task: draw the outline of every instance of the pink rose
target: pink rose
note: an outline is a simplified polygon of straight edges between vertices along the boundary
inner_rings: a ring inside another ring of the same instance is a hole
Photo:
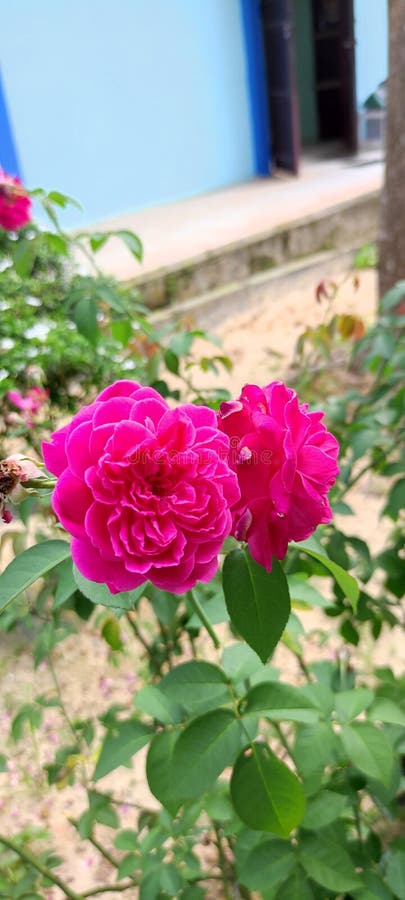
[[[330,521],[332,515],[327,496],[339,472],[337,464],[339,444],[322,423],[323,412],[308,412],[308,405],[299,403],[296,393],[280,382],[274,382],[261,389],[254,385],[245,385],[238,400],[222,404],[218,415],[219,427],[230,437],[231,447],[230,463],[238,477],[241,497],[233,509],[233,534],[237,539],[247,541],[252,557],[270,572],[273,554],[280,560],[286,555],[288,542],[305,540],[314,532],[318,524]]]
[[[177,593],[188,591],[198,580],[209,581],[217,571],[217,556],[232,525],[230,506],[239,499],[237,480],[228,463],[229,439],[217,428],[216,413],[203,406],[184,405],[173,410],[155,390],[129,381],[119,381],[102,392],[94,403],[82,409],[67,426],[54,433],[50,442],[43,445],[45,465],[59,478],[52,499],[54,511],[68,532],[73,535],[72,555],[77,568],[90,580],[107,584],[112,593],[130,590],[149,580],[158,587]]]
[[[31,201],[26,191],[18,177],[12,177],[0,169],[0,227],[8,231],[14,231],[28,224],[31,220]]]

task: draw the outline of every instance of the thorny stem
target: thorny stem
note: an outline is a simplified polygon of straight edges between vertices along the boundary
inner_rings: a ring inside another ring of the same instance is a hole
[[[169,670],[173,668],[172,656],[174,644],[170,637],[167,627],[163,625],[159,620],[158,625],[163,644],[165,645],[167,653],[166,659],[168,666]]]
[[[101,843],[91,834],[88,838],[89,841],[106,860],[115,868],[119,868],[119,863]]]
[[[226,859],[223,848],[221,835],[218,827],[214,824],[214,829],[216,837],[216,841],[215,842],[217,847],[219,864],[221,870],[222,876],[222,880],[224,892],[224,896],[225,900],[231,900],[231,896],[229,888],[228,869],[228,862]]]
[[[217,650],[221,647],[220,642],[200,603],[197,598],[194,592],[191,589],[187,594],[190,604],[203,625],[206,629],[212,640]]]
[[[131,617],[129,612],[126,612],[125,615],[126,619],[134,633],[137,638],[144,648],[146,652],[150,655],[151,651],[151,647],[140,632],[136,623]]]
[[[103,893],[110,893],[123,892],[128,890],[134,887],[138,882],[133,881],[128,883],[120,884],[114,884],[102,885],[94,889],[85,892],[80,895],[80,900],[97,895]]]
[[[74,726],[66,707],[63,698],[60,686],[53,663],[51,656],[49,653],[48,660],[49,668],[56,692],[58,697],[60,709],[67,724],[81,753],[83,751],[81,738]],[[88,781],[86,769],[84,761],[82,763],[83,784],[88,788]]]
[[[64,882],[50,869],[38,860],[28,849],[21,847],[13,840],[0,835],[0,842],[14,852],[25,862],[31,866],[60,889],[68,900],[82,900],[83,895],[77,893],[70,889],[68,885]]]
[[[53,663],[51,656],[49,654],[47,662],[48,661],[49,668],[56,692],[57,693],[60,707],[66,722],[71,732],[75,739],[76,743],[78,743],[77,733],[64,703],[59,683]]]
[[[361,851],[362,854],[364,854],[363,837],[361,827],[361,822],[359,806],[356,802],[353,803],[353,809],[358,837]]]
[[[362,478],[364,474],[371,469],[374,469],[378,462],[388,457],[391,452],[402,442],[403,438],[403,433],[400,433],[398,438],[388,449],[382,450],[378,453],[376,457],[373,461],[366,464],[353,478],[349,480],[346,486],[345,493],[349,490]]]
[[[310,671],[305,662],[301,654],[293,649],[293,653],[296,658],[300,668],[302,672],[306,677],[309,682],[313,682],[313,678]]]
[[[130,802],[126,800],[120,799],[109,795],[109,800],[111,804],[118,806],[124,806],[133,808],[138,809],[143,809],[142,805],[134,802]]]
[[[282,730],[280,725],[276,722],[271,722],[274,728],[282,745],[288,754],[291,760],[293,760],[292,752],[287,740]]]
[[[97,264],[95,260],[94,255],[87,247],[85,243],[85,239],[86,239],[84,235],[81,235],[76,238],[68,238],[73,246],[80,250],[90,263],[94,271],[97,276],[104,276],[102,271]],[[64,233],[63,235],[65,238],[66,236]]]

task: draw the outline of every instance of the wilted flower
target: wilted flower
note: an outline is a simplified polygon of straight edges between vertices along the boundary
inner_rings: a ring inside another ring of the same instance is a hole
[[[92,581],[106,583],[113,593],[130,590],[149,580],[158,587],[180,594],[188,590],[199,580],[208,582],[217,571],[219,553],[224,539],[230,532],[232,519],[229,507],[239,499],[237,480],[228,463],[229,439],[217,428],[216,413],[203,406],[183,405],[173,410],[154,389],[125,380],[117,382],[102,392],[94,403],[82,409],[67,426],[55,432],[50,442],[43,444],[45,465],[58,479],[52,500],[54,511],[68,532],[73,535],[72,556],[80,572]]]
[[[19,178],[11,176],[0,169],[0,227],[8,231],[14,231],[28,224],[31,219],[31,201]]]
[[[296,393],[280,382],[274,382],[261,389],[254,385],[245,385],[238,401],[222,403],[218,417],[219,425],[230,439],[231,447],[230,463],[237,475],[242,498],[233,507],[233,534],[238,540],[247,540],[252,557],[269,571],[272,564],[272,556],[282,559],[286,554],[289,540],[301,541],[309,537],[319,524],[330,521],[332,513],[326,496],[338,476],[338,443],[321,422],[323,412],[308,412],[308,405],[299,403]]]
[[[6,502],[10,495],[19,484],[25,482],[30,478],[34,478],[42,474],[41,470],[31,461],[24,458],[22,454],[17,454],[0,461],[0,518],[8,525],[12,520],[12,516],[10,512],[6,507]]]

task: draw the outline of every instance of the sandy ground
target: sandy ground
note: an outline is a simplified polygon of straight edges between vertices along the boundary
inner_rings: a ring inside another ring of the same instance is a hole
[[[61,790],[47,787],[41,768],[43,764],[52,760],[57,746],[69,742],[69,734],[58,710],[46,709],[42,728],[36,733],[26,732],[24,739],[14,746],[9,739],[10,721],[19,703],[32,701],[37,695],[52,690],[52,678],[47,664],[43,663],[34,672],[28,636],[20,631],[8,635],[0,634],[0,734],[2,749],[10,756],[9,771],[0,776],[0,831],[13,834],[27,824],[37,824],[50,830],[55,850],[65,858],[59,874],[75,889],[83,891],[112,878],[111,868],[90,843],[78,842],[68,819],[79,815],[85,806],[84,788],[79,785]],[[262,384],[284,376],[286,360],[291,359],[296,339],[307,324],[316,324],[324,314],[312,292],[293,291],[268,309],[264,303],[255,313],[227,322],[220,331],[224,349],[234,363],[233,373],[217,380],[237,394],[245,382]],[[100,639],[98,627],[92,621],[54,650],[54,662],[66,704],[72,718],[95,715],[115,702],[130,703],[136,687],[142,685],[142,652],[132,633],[121,627],[125,648],[117,668],[110,664],[106,644]],[[123,827],[135,827],[137,811],[129,802],[155,808],[156,802],[149,792],[144,777],[144,755],[141,751],[135,758],[132,769],[120,768],[97,785],[102,790],[112,790],[119,804]],[[382,501],[380,484],[370,479],[354,492],[351,501],[357,511],[348,528],[347,516],[344,528],[369,540],[375,549],[383,543],[385,531],[378,516]],[[339,296],[338,307],[340,311],[354,312],[369,321],[373,317],[376,293],[374,273],[362,273],[360,289],[355,293],[348,283]],[[365,640],[361,651],[360,666],[366,670],[373,653],[373,660],[400,668],[399,635],[388,631],[374,648],[372,642]],[[302,613],[303,626],[312,633],[308,640],[308,653],[311,658],[331,653],[340,644],[336,637],[326,650],[322,646],[322,620],[319,613]],[[299,677],[290,654],[283,647],[276,656],[285,678]],[[107,846],[111,847],[111,831],[101,827],[99,833]],[[58,889],[51,888],[46,895],[47,900],[57,900],[61,895]],[[124,897],[136,898],[136,891],[129,891]],[[333,620],[328,620],[328,629],[333,628]],[[208,891],[206,897],[216,896]],[[208,652],[204,643],[204,656]]]

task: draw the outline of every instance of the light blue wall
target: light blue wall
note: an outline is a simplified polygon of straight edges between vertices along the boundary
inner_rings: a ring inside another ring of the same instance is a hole
[[[28,185],[55,188],[77,197],[85,208],[84,221],[90,222],[122,212],[203,192],[253,177],[254,167],[245,60],[239,0],[17,0],[0,0],[1,27],[0,52],[5,92],[25,181]],[[65,224],[78,224],[78,213],[71,213]]]
[[[380,83],[386,79],[388,74],[388,7],[387,0],[354,0],[356,51],[356,79],[357,101],[358,106],[362,106],[364,102]]]

